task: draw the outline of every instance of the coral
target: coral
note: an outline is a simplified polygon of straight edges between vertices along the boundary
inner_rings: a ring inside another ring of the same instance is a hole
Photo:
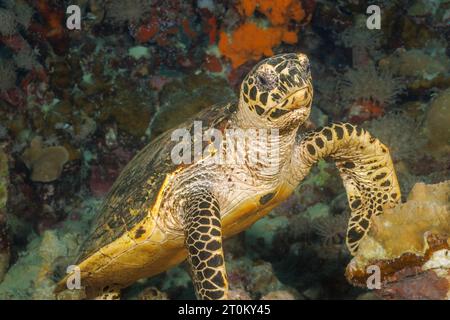
[[[341,95],[341,100],[343,104],[350,108],[349,115],[350,119],[355,118],[354,120],[365,119],[375,116],[376,117],[381,115],[386,107],[392,104],[398,99],[398,95],[404,91],[404,85],[400,78],[396,77],[388,70],[381,70],[371,63],[358,68],[348,69],[339,79],[338,89]]]
[[[380,68],[383,70],[387,70],[405,79],[408,88],[412,90],[421,90],[428,89],[434,86],[445,87],[450,83],[450,75],[449,71],[450,67],[450,60],[445,52],[445,46],[438,42],[438,45],[442,45],[442,47],[435,48],[434,50],[417,49],[403,50],[398,50],[388,57],[381,60],[380,63]]]
[[[268,56],[273,55],[273,48],[278,46],[283,42],[289,44],[294,44],[298,42],[297,34],[299,22],[306,20],[307,14],[303,8],[301,1],[287,0],[240,0],[236,7],[244,22],[235,28],[233,24],[229,34],[222,28],[218,45],[221,54],[230,60],[234,69],[249,61],[257,60],[264,56]],[[255,12],[264,15],[268,21],[253,19]],[[227,11],[231,15],[233,11]],[[295,25],[290,23],[295,21]]]
[[[95,214],[100,202],[87,196],[84,201],[73,207],[67,209],[71,211],[70,218],[65,221],[58,229],[45,231],[42,235],[38,237],[33,234],[29,235],[30,239],[27,247],[20,251],[17,260],[12,264],[0,286],[0,299],[54,299],[56,298],[53,292],[57,279],[61,278],[66,272],[67,267],[75,260],[78,249],[89,229],[89,224]],[[68,295],[57,298],[68,299],[77,299],[84,298],[82,295],[83,290],[72,290]]]
[[[431,150],[432,150],[435,155],[450,154],[450,129],[449,125],[450,113],[450,89],[447,89],[436,96],[432,101],[427,112],[425,124],[425,128]]]
[[[31,180],[39,182],[50,182],[58,179],[61,174],[64,165],[69,159],[69,154],[65,147],[61,146],[47,147],[43,147],[41,137],[37,137],[32,140],[29,148],[24,151],[22,158],[24,162],[31,171]]]
[[[7,205],[8,193],[9,177],[8,158],[2,147],[0,150],[0,283],[2,282],[5,274],[9,266],[10,254],[9,242],[7,230]]]
[[[390,209],[386,209],[383,214],[374,218],[372,227],[367,237],[362,241],[356,256],[347,267],[346,275],[350,282],[356,285],[365,286],[369,275],[366,271],[368,266],[379,266],[381,274],[381,289],[376,293],[386,298],[399,299],[410,298],[415,299],[422,298],[447,299],[450,295],[450,261],[449,257],[450,241],[450,179],[445,182],[433,185],[428,185],[421,183],[416,184],[410,193],[407,202]]]
[[[153,114],[154,114],[154,107],[151,103],[151,96],[149,97],[144,90],[136,90],[133,95],[130,95],[127,89],[129,85],[116,81],[116,93],[100,101],[101,105],[104,106],[98,118],[100,121],[104,122],[112,119],[116,122],[119,129],[135,137],[142,137],[146,132]]]
[[[377,68],[376,68],[374,64],[368,64],[367,66],[356,69],[349,69],[342,75],[341,82],[341,89],[343,100],[348,102],[363,101],[371,100],[377,102],[382,106],[386,106],[395,102],[399,93],[401,93],[404,89],[401,79],[394,77],[391,72]]]
[[[69,233],[62,235],[58,232],[54,231],[46,231],[41,238],[35,238],[28,246],[26,253],[20,256],[19,260],[14,264],[6,275],[4,281],[0,285],[0,299],[56,299],[53,290],[55,284],[52,275],[55,271],[55,266],[62,264],[65,273],[65,268],[69,265],[72,260],[79,244],[79,236],[75,233]]]
[[[297,36],[295,32],[288,31],[279,27],[274,27],[262,28],[254,23],[248,22],[240,26],[234,31],[230,37],[225,32],[221,32],[218,45],[220,50],[223,55],[231,60],[233,68],[236,68],[243,64],[249,60],[257,60],[264,56],[269,56],[273,55],[272,49],[277,46],[282,42],[293,44],[297,42]]]
[[[341,215],[336,215],[321,217],[314,219],[312,223],[312,227],[317,235],[321,238],[324,246],[331,246],[337,244],[342,244],[344,241],[347,229],[348,220],[348,216],[344,214],[339,214]]]

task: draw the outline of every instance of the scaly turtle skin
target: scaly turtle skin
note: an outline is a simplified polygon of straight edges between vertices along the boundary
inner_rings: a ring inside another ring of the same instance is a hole
[[[227,299],[228,286],[221,240],[246,229],[287,198],[320,159],[327,158],[335,161],[347,192],[351,213],[347,235],[347,245],[352,254],[356,252],[360,241],[369,229],[372,215],[380,214],[386,205],[392,206],[400,200],[400,191],[388,148],[367,132],[350,124],[335,124],[306,133],[299,129],[309,116],[312,102],[313,91],[308,58],[302,54],[282,54],[264,60],[255,66],[242,83],[239,101],[225,106],[213,106],[176,128],[186,133],[195,132],[195,119],[203,124],[203,129],[214,128],[223,133],[231,129],[253,132],[252,141],[260,141],[249,145],[249,151],[267,151],[269,161],[252,161],[246,152],[242,162],[231,164],[216,163],[210,159],[227,151],[226,144],[230,139],[228,135],[217,145],[210,139],[201,146],[206,152],[189,164],[175,164],[171,157],[181,144],[172,138],[173,131],[164,133],[138,153],[122,172],[105,199],[76,263],[81,271],[81,283],[88,297],[118,298],[118,291],[139,279],[156,275],[181,262],[187,258],[197,297],[203,299]],[[278,144],[277,152],[273,152],[254,129],[279,130],[270,144]],[[65,289],[67,277],[58,284],[57,291]]]

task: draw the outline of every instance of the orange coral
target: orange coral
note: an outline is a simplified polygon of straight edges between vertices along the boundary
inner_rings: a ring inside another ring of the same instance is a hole
[[[298,41],[297,37],[298,25],[294,29],[290,28],[289,23],[293,21],[300,22],[305,19],[306,14],[302,7],[301,1],[297,0],[239,0],[236,7],[239,13],[245,18],[251,17],[257,11],[266,16],[271,26],[266,28],[259,27],[248,19],[229,35],[222,31],[218,45],[222,55],[230,59],[232,63],[232,67],[235,68],[250,60],[257,60],[264,56],[269,56],[273,54],[272,48],[276,47],[282,42],[294,44]]]
[[[255,12],[255,10],[263,14],[268,18],[272,25],[277,26],[285,25],[291,20],[298,22],[302,21],[305,17],[305,13],[299,0],[240,0],[237,6],[238,11],[243,15],[249,17]]]
[[[297,43],[297,38],[296,33],[287,30],[281,27],[260,28],[254,23],[245,23],[240,26],[232,33],[231,38],[224,32],[221,32],[218,45],[222,54],[231,60],[233,69],[237,67],[249,60],[257,60],[264,56],[269,56],[273,55],[272,48],[280,44],[282,41],[290,44]]]

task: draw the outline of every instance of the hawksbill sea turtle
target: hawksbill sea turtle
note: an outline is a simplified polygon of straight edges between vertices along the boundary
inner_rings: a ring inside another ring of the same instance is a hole
[[[399,186],[388,148],[362,128],[346,123],[333,124],[307,132],[301,129],[311,111],[313,91],[309,60],[303,53],[276,55],[259,62],[243,80],[238,101],[210,107],[176,128],[192,133],[196,121],[221,133],[237,128],[243,132],[259,129],[278,131],[270,143],[276,142],[278,152],[268,152],[268,159],[276,161],[276,166],[265,160],[251,159],[246,155],[248,151],[261,151],[267,143],[254,143],[245,148],[243,161],[232,164],[209,161],[213,154],[221,154],[226,151],[214,147],[213,140],[202,142],[202,150],[209,150],[209,156],[203,156],[190,163],[174,163],[172,152],[179,142],[172,139],[173,130],[163,133],[139,152],[124,169],[103,202],[75,264],[79,267],[82,285],[88,298],[100,297],[104,299],[119,298],[120,289],[127,287],[139,279],[159,274],[187,259],[197,297],[201,299],[228,299],[228,285],[222,240],[245,230],[288,197],[320,159],[328,158],[336,163],[346,190],[351,211],[346,240],[350,252],[355,255],[359,243],[370,228],[371,216],[381,214],[384,206],[394,206],[401,198]],[[56,287],[56,293],[66,289],[67,275]],[[227,135],[220,144],[226,145]]]

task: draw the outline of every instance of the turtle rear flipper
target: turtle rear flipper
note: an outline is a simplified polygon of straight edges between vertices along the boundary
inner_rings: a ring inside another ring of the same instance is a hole
[[[214,195],[205,189],[201,188],[193,192],[189,197],[185,211],[185,243],[188,250],[188,261],[191,268],[191,275],[196,292],[197,298],[209,300],[223,299],[227,299],[228,291],[228,284],[226,274],[222,243],[222,235],[219,205]]]
[[[294,164],[299,167],[301,178],[307,175],[312,165],[321,159],[328,158],[335,161],[343,180],[351,210],[351,215],[348,226],[346,243],[351,253],[355,254],[362,239],[370,228],[372,216],[381,214],[385,205],[394,206],[401,198],[400,190],[390,154],[388,148],[362,128],[346,123],[344,124],[335,124],[309,132],[298,141],[295,148]]]

